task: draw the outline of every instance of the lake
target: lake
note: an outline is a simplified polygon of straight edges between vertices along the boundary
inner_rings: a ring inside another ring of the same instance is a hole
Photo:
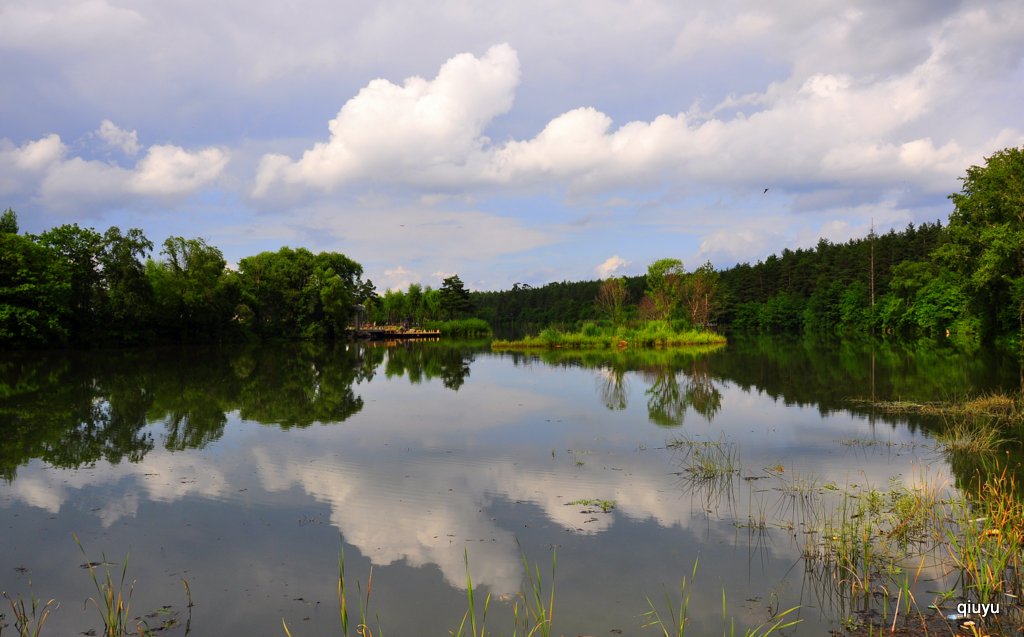
[[[933,438],[942,421],[883,413],[850,398],[928,401],[1021,386],[1021,369],[1012,357],[924,341],[910,344],[758,338],[737,340],[720,349],[589,353],[495,354],[483,343],[311,344],[0,354],[0,504],[3,540],[0,550],[0,590],[59,601],[42,634],[76,635],[101,628],[87,562],[106,564],[117,581],[127,560],[127,585],[133,583],[132,613],[163,633],[284,635],[283,619],[294,636],[339,634],[337,591],[339,553],[343,552],[351,612],[373,569],[368,621],[375,635],[444,635],[457,628],[466,610],[467,560],[479,611],[490,592],[489,632],[512,634],[512,604],[524,585],[524,560],[539,567],[546,596],[554,563],[554,635],[657,634],[646,611],[678,599],[686,576],[692,634],[721,634],[723,597],[739,634],[796,605],[794,634],[817,635],[840,629],[859,604],[838,594],[804,556],[832,494],[854,485],[883,489],[927,479],[952,487],[967,468],[944,454]],[[933,592],[957,587],[957,573],[929,564],[916,586],[924,608]],[[702,461],[728,470],[715,476],[695,470]]]

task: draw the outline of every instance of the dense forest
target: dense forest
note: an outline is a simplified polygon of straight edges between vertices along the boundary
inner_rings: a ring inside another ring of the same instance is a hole
[[[155,259],[153,243],[138,229],[109,228],[104,234],[72,223],[35,235],[20,234],[16,215],[11,209],[0,215],[0,347],[46,346],[95,342],[200,341],[240,338],[336,338],[361,310],[366,320],[387,323],[418,323],[478,316],[497,326],[532,332],[551,325],[570,327],[588,321],[624,322],[657,319],[695,327],[762,332],[820,332],[894,334],[1024,342],[1024,148],[1008,148],[967,169],[960,192],[950,195],[953,206],[947,225],[934,222],[835,244],[823,239],[812,249],[785,250],[753,265],[745,263],[717,272],[708,262],[688,272],[678,259],[664,258],[651,263],[645,276],[531,286],[517,284],[507,291],[469,293],[457,275],[447,278],[438,290],[416,284],[378,296],[359,264],[341,254],[287,248],[240,259],[237,270],[227,268],[222,252],[202,239],[167,238]]]
[[[373,294],[372,282],[362,280],[362,267],[342,254],[326,252],[314,254],[304,249],[285,248],[241,259],[237,271],[229,269],[220,250],[201,239],[167,238],[157,259],[144,257],[153,250],[153,244],[138,228],[124,232],[113,226],[103,233],[73,224],[56,227],[36,236],[18,234],[17,216],[9,209],[0,218],[0,345],[27,346],[75,344],[113,340],[124,343],[155,341],[204,341],[246,336],[296,338],[338,336],[348,325],[356,304]]]
[[[541,287],[515,286],[509,291],[473,293],[472,298],[478,314],[495,325],[528,330],[551,324],[574,325],[583,321],[667,318],[698,325],[753,332],[820,332],[894,334],[992,340],[1021,341],[1024,334],[1024,149],[1010,148],[989,156],[984,167],[969,167],[960,192],[949,196],[954,207],[947,224],[926,223],[835,244],[822,238],[813,249],[785,250],[753,265],[746,263],[716,272],[708,263],[687,273],[677,259],[662,259],[651,264],[647,275],[598,281],[552,283]]]
[[[379,298],[371,281],[362,279],[362,266],[343,254],[285,247],[241,259],[236,270],[229,268],[221,251],[200,238],[169,237],[153,258],[154,245],[138,228],[124,232],[113,226],[103,233],[68,223],[37,235],[19,234],[17,215],[9,209],[0,215],[0,347],[33,347],[91,343],[200,342],[249,339],[334,339],[342,336],[359,313],[364,320],[399,323],[460,319],[470,314],[469,293],[457,275],[446,278],[438,291],[412,286],[407,293],[388,292]],[[464,331],[481,332],[480,326],[470,323],[459,327]]]

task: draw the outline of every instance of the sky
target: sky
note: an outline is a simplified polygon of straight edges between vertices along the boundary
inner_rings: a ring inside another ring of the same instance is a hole
[[[1005,147],[1024,146],[1024,4],[1020,1],[876,0],[830,4],[819,0],[739,1],[572,0],[557,2],[299,0],[289,3],[237,0],[2,0],[0,12],[0,208],[14,208],[23,231],[38,232],[68,222],[99,229],[140,227],[158,248],[167,236],[200,237],[221,249],[230,265],[249,255],[286,246],[341,252],[360,263],[379,291],[418,283],[435,287],[453,273],[478,291],[643,273],[653,260],[678,257],[689,270],[707,261],[722,268],[826,240],[837,242],[920,223],[946,220],[966,169]]]

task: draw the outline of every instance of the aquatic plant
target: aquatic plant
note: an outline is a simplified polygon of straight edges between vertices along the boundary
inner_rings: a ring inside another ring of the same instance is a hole
[[[643,615],[649,621],[641,627],[653,627],[665,637],[684,637],[687,627],[690,597],[690,588],[695,582],[699,558],[694,563],[689,579],[684,575],[681,579],[679,594],[677,602],[670,598],[669,593],[665,591],[665,609],[661,612],[650,598],[646,597],[649,609]],[[784,611],[775,613],[766,621],[752,628],[748,628],[743,632],[744,637],[764,637],[780,632],[801,622],[801,619],[790,619],[791,615],[799,610],[799,606],[794,606]],[[730,618],[725,591],[723,587],[722,596],[722,614],[723,636],[735,637],[736,633],[735,620]]]
[[[954,423],[949,425],[935,436],[941,448],[948,453],[955,454],[992,454],[1007,442],[997,422],[989,418],[960,418]]]
[[[615,508],[616,504],[615,500],[597,499],[578,499],[566,503],[566,506],[577,505],[596,507],[600,508],[604,513],[608,513]]]
[[[344,547],[343,545],[339,555],[338,564],[337,595],[339,618],[343,637],[348,637],[350,633],[350,621]],[[358,606],[358,623],[355,627],[356,634],[362,637],[373,637],[373,632],[368,623],[368,618],[373,579],[373,570],[371,565],[366,591],[364,596],[359,579],[356,583]],[[287,637],[293,637],[286,622],[282,617],[282,625]],[[380,626],[380,619],[377,615],[376,620],[378,635],[382,633]]]
[[[15,629],[20,637],[38,637],[41,633],[44,625],[52,610],[60,606],[56,599],[50,599],[44,602],[33,594],[31,580],[29,580],[29,601],[27,606],[25,599],[20,595],[16,595],[13,599],[6,591],[1,594],[9,603],[14,617]],[[3,621],[4,616],[0,612],[0,634],[4,626]]]
[[[101,554],[101,563],[90,561],[84,547],[77,536],[73,534],[74,541],[86,558],[85,566],[89,572],[98,597],[89,599],[100,614],[105,637],[120,637],[128,633],[131,627],[136,632],[143,633],[145,629],[138,624],[131,626],[130,617],[131,600],[134,592],[134,580],[126,587],[129,556],[124,559],[119,580],[116,585],[111,576],[110,564],[105,554]],[[104,571],[102,580],[97,576],[96,567],[102,565]]]

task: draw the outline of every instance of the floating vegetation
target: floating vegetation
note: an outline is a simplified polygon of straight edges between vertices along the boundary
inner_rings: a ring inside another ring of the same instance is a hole
[[[870,407],[886,413],[897,414],[917,414],[929,416],[958,416],[987,417],[1006,422],[1024,423],[1024,392],[1006,393],[994,392],[972,397],[943,401],[917,402],[900,400],[892,401],[882,401],[859,398],[852,398],[847,400],[850,404],[865,407]]]
[[[565,506],[580,505],[590,507],[600,508],[603,513],[608,513],[616,507],[616,503],[614,500],[596,499],[578,499],[565,503]],[[584,513],[592,513],[592,510],[588,510]]]

